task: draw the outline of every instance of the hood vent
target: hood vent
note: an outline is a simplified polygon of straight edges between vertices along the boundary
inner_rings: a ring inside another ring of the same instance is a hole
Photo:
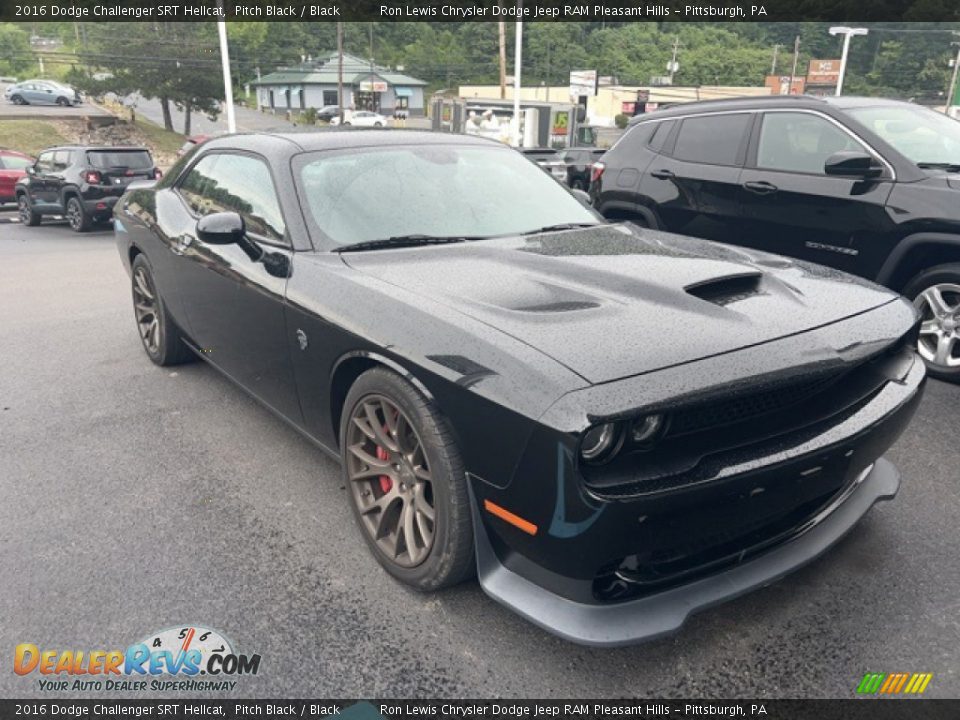
[[[688,286],[684,288],[687,293],[704,300],[720,306],[725,306],[761,293],[762,273],[746,273],[713,279]]]

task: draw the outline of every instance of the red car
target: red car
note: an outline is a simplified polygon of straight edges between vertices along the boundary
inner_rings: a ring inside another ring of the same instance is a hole
[[[187,138],[185,143],[177,152],[177,157],[181,157],[192,150],[197,145],[201,144],[213,136],[201,134],[199,135],[194,135]]]
[[[0,204],[15,202],[16,198],[14,188],[17,180],[26,174],[25,168],[34,164],[36,160],[28,155],[15,151],[0,148]]]

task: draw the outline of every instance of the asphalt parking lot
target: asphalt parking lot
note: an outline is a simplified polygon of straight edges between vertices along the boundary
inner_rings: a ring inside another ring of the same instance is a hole
[[[78,236],[60,222],[29,229],[8,221],[13,213],[0,211],[0,646],[7,656],[19,642],[59,649],[119,649],[163,628],[195,623],[219,629],[242,651],[263,656],[259,675],[240,679],[234,697],[809,697],[850,697],[865,672],[933,672],[927,697],[960,697],[960,441],[960,388],[932,381],[915,421],[889,455],[905,475],[898,499],[878,506],[827,556],[774,585],[693,617],[679,634],[641,646],[606,651],[578,647],[548,635],[489,600],[474,582],[436,595],[419,595],[393,582],[369,555],[353,523],[337,465],[203,363],[162,370],[149,363],[137,340],[126,277],[108,229]],[[36,678],[15,675],[0,671],[0,697],[40,696]]]

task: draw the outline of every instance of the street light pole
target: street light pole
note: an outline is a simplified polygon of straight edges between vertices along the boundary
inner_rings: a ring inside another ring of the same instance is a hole
[[[514,82],[514,113],[514,139],[516,147],[522,147],[522,142],[520,111],[521,74],[522,56],[522,37],[523,21],[516,21],[515,53]],[[517,7],[521,7],[520,2]]]
[[[868,29],[864,28],[854,28],[843,26],[836,26],[829,28],[830,35],[843,35],[844,37],[841,60],[841,65],[835,95],[840,97],[842,90],[848,57],[849,47],[852,35],[868,35]]]
[[[225,97],[225,103],[227,126],[228,132],[232,134],[236,132],[236,127],[229,55],[226,26],[225,20],[221,19],[217,21]],[[219,4],[222,14],[223,10],[223,5],[222,0]]]
[[[954,64],[952,75],[948,89],[944,113],[949,114],[950,108],[953,103],[956,92],[956,85],[958,74],[958,69],[960,69],[960,43],[951,43],[959,46],[958,49]]]

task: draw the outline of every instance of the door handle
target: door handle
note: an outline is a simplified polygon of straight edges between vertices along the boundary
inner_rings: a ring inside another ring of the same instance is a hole
[[[749,191],[761,195],[770,194],[778,191],[778,187],[766,181],[750,181],[743,184],[743,187]]]
[[[651,171],[650,176],[660,179],[671,179],[675,177],[675,173],[669,170],[663,169],[659,170]]]

